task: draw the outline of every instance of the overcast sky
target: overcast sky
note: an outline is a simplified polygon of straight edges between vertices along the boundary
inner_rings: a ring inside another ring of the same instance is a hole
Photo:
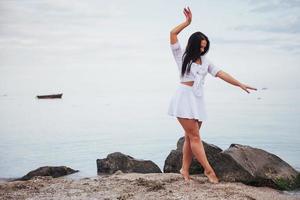
[[[267,0],[263,1],[255,0],[240,1],[236,0],[220,1],[215,0],[173,1],[132,1],[112,1],[90,0],[83,1],[69,0],[0,0],[0,84],[1,94],[33,91],[82,90],[82,86],[92,91],[106,90],[101,86],[108,83],[112,89],[132,87],[138,80],[141,88],[158,89],[162,90],[172,87],[178,79],[176,68],[169,46],[169,31],[175,26],[184,21],[183,6],[189,6],[193,13],[193,22],[179,36],[180,43],[184,47],[190,34],[196,31],[201,31],[209,37],[211,44],[211,48],[207,56],[223,69],[243,81],[258,87],[283,88],[299,88],[300,46],[300,0]],[[210,81],[211,85],[216,85],[220,82]],[[16,82],[20,83],[17,88],[13,86]]]

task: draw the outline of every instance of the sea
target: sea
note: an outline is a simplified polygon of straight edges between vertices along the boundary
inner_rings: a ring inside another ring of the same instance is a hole
[[[167,115],[167,108],[171,97],[176,88],[176,84],[168,91],[163,89],[154,91],[146,90],[120,91],[115,93],[111,91],[104,93],[73,93],[63,92],[62,99],[39,99],[33,94],[22,95],[18,94],[1,94],[0,99],[1,127],[0,142],[0,178],[13,178],[22,176],[34,169],[45,165],[53,166],[64,165],[81,171],[74,176],[85,177],[97,175],[96,159],[104,158],[111,152],[121,152],[138,159],[152,160],[163,170],[164,162],[171,150],[176,148],[177,140],[185,134],[175,117]],[[203,141],[216,145],[224,150],[234,143],[241,144],[263,149],[278,156],[296,169],[300,171],[300,140],[299,136],[300,124],[300,100],[299,96],[300,90],[289,90],[266,88],[261,88],[248,94],[238,88],[225,88],[226,92],[217,90],[211,91],[206,90],[205,96],[208,114],[208,120],[203,122],[200,132]]]

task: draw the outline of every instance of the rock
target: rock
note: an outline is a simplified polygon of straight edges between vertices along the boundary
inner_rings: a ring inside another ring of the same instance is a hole
[[[177,145],[177,149],[170,152],[165,161],[164,167],[163,171],[166,173],[171,173],[169,172],[178,173],[182,165],[182,150],[185,138],[183,137],[182,137],[178,140]],[[223,150],[215,145],[207,143],[202,140],[203,145],[208,159],[213,160],[213,155],[214,155],[222,151]],[[190,174],[197,174],[202,173],[205,171],[193,155],[192,162],[190,168]]]
[[[118,171],[114,172],[114,175],[119,175],[124,173],[120,170],[116,170]]]
[[[300,188],[300,184],[299,173],[292,167],[287,163],[277,156],[264,150],[246,145],[236,144],[231,144],[230,147],[222,152],[220,152],[218,156],[219,160],[215,159],[214,165],[216,172],[223,180],[228,181],[235,181],[242,182],[249,185],[258,186],[265,186],[270,187],[275,189],[286,190],[290,190]]]
[[[19,180],[28,180],[34,178],[32,177],[41,176],[50,176],[54,178],[55,178],[71,174],[78,172],[80,170],[75,170],[65,166],[42,166],[44,167],[40,167],[35,170],[29,172],[29,173],[22,177],[17,179],[14,179],[14,181]]]
[[[248,185],[257,186],[265,186],[282,190],[292,190],[300,187],[300,174],[287,163],[275,155],[264,150],[245,145],[237,144],[231,144],[229,148],[223,151],[217,146],[206,143],[202,140],[207,157],[209,162],[215,171],[216,175],[219,177],[220,181],[233,182],[241,182]],[[179,173],[182,163],[182,149],[184,141],[184,136],[177,141],[177,149],[171,151],[165,161],[164,172],[172,172]],[[193,157],[190,169],[190,174],[200,174],[204,172],[203,168],[193,154]]]
[[[108,153],[107,158],[102,159],[98,159],[96,160],[97,164],[97,172],[100,173],[107,173],[112,174],[116,172],[117,170],[121,170],[124,173],[134,172],[139,173],[162,173],[160,169],[155,163],[150,160],[148,160],[136,159],[128,155],[126,155],[120,152],[115,152],[110,154],[109,155]]]

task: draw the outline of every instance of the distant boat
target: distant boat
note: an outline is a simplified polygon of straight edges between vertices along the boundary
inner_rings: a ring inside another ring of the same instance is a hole
[[[62,97],[62,93],[58,94],[54,94],[48,95],[37,95],[37,98],[42,99],[60,98]]]

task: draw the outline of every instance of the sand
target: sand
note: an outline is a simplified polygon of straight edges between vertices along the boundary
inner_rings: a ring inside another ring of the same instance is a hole
[[[35,200],[58,199],[71,199],[75,200],[80,199],[103,199],[107,200],[112,199],[122,200],[131,199],[151,199],[155,200],[162,199],[170,200],[197,199],[210,200],[210,199],[251,200],[257,199],[266,200],[300,199],[300,196],[294,195],[267,187],[259,187],[249,186],[242,183],[219,182],[218,184],[211,184],[203,174],[191,175],[192,179],[190,183],[186,183],[180,174],[176,173],[152,173],[148,174],[134,173],[124,173],[120,172],[110,175],[100,175],[93,177],[89,177],[77,179],[72,179],[65,177],[53,178],[49,176],[41,177],[35,177],[31,180],[0,183],[0,195],[1,199],[28,199]]]

